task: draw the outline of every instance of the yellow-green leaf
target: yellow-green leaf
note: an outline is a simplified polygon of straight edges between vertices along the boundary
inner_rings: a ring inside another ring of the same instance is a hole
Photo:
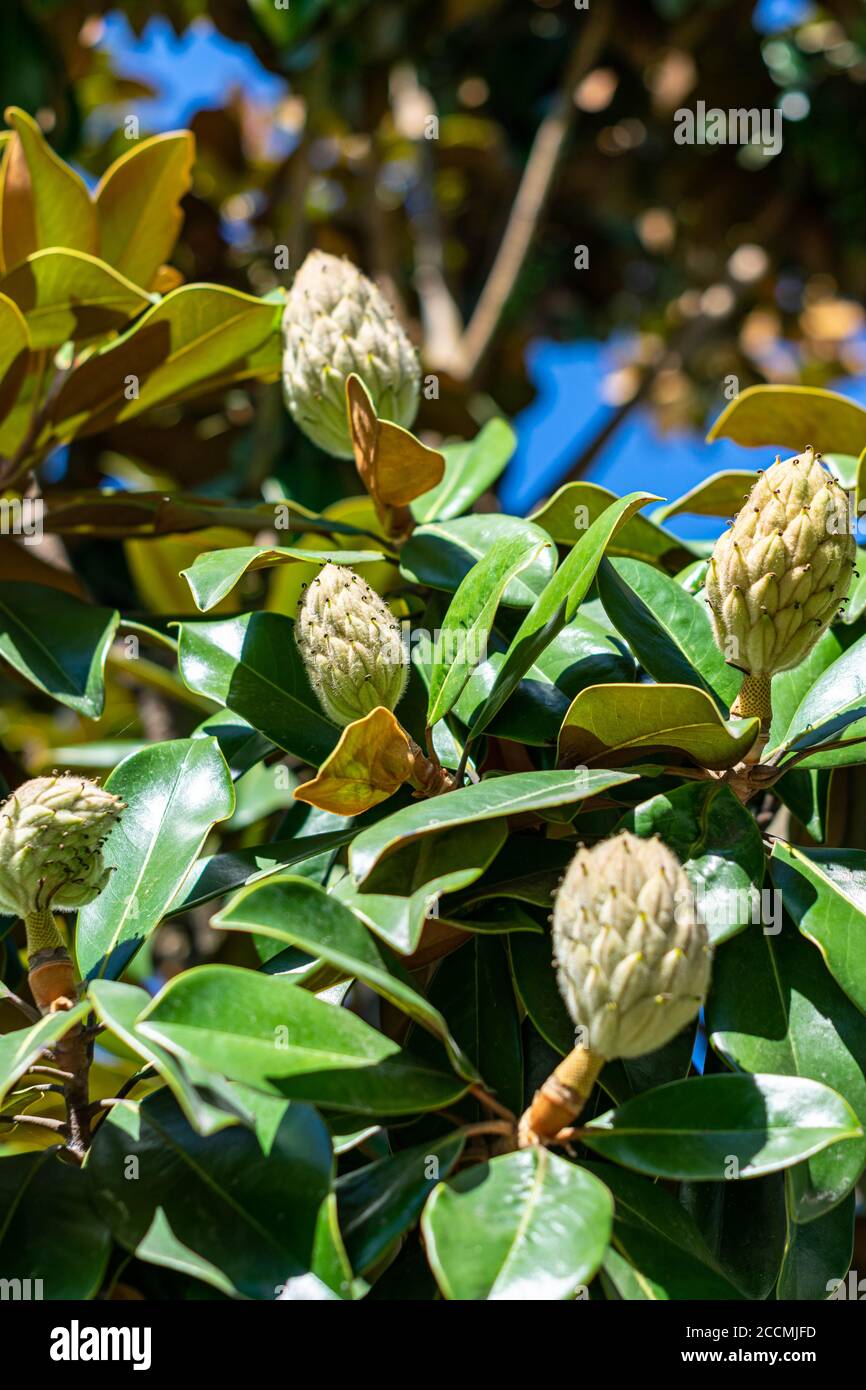
[[[195,148],[194,136],[188,130],[154,136],[139,143],[113,163],[105,173],[96,191],[95,200],[98,215],[102,256],[137,285],[152,289],[159,269],[171,254],[182,224],[181,200],[190,187]]]
[[[81,341],[121,329],[129,320],[149,307],[151,299],[121,274],[94,256],[75,250],[53,248],[35,252],[0,278],[0,292],[13,300],[25,316],[34,349],[56,347],[69,340]]]
[[[19,395],[29,363],[29,351],[30,343],[27,325],[24,318],[16,304],[4,294],[0,293],[0,421],[7,416]]]
[[[5,119],[15,132],[4,153],[1,227],[3,268],[9,270],[36,250],[60,246],[97,254],[98,238],[96,210],[83,179],[56,154],[44,138],[35,120],[19,107],[6,108]]]
[[[53,424],[61,439],[99,430],[133,417],[161,402],[199,394],[250,374],[250,363],[276,333],[280,306],[225,287],[196,284],[180,287],[142,316],[122,338],[87,359],[71,374],[55,401]]]
[[[413,761],[408,737],[391,711],[378,706],[366,716],[345,728],[335,749],[322,765],[316,778],[294,789],[295,798],[337,815],[356,815],[388,798],[411,776]]]
[[[612,757],[619,762],[657,749],[684,752],[704,768],[725,769],[741,761],[759,735],[759,721],[755,719],[723,720],[710,696],[696,687],[675,684],[667,685],[614,684],[589,687],[577,694],[566,715],[560,732],[558,758],[561,766],[589,765],[601,759],[607,765]]]
[[[823,453],[836,452],[858,456],[866,445],[866,409],[841,395],[819,388],[782,385],[761,385],[748,388],[731,401],[713,425],[707,436],[708,443],[726,437],[742,445],[787,448],[798,454],[809,444]]]

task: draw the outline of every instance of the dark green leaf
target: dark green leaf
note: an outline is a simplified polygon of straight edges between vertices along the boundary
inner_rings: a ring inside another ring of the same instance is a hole
[[[86,1175],[79,1169],[60,1162],[54,1149],[35,1153],[8,1155],[0,1161],[0,1264],[5,1299],[87,1300],[96,1297],[104,1276],[111,1246],[110,1231],[90,1205]]]
[[[634,774],[576,769],[569,771],[547,771],[490,777],[476,784],[457,789],[434,801],[416,802],[364,831],[353,843],[349,862],[356,882],[364,882],[379,861],[402,846],[421,837],[453,828],[562,805],[570,805],[608,789],[634,780]]]
[[[229,966],[200,966],[172,980],[138,1019],[139,1031],[183,1059],[189,1058],[268,1094],[303,1100],[361,1114],[400,1114],[440,1108],[461,1095],[467,1084],[454,1076],[419,1062],[351,1012],[318,999],[287,980]]]
[[[105,975],[116,978],[167,912],[196,859],[213,824],[228,817],[234,808],[234,793],[230,775],[214,739],[197,738],[156,744],[130,756],[116,768],[106,782],[107,789],[122,797],[127,806],[109,834],[103,853],[107,864],[114,870],[104,891],[79,913],[76,944],[79,966],[84,976]]]
[[[330,1188],[333,1161],[328,1129],[310,1106],[290,1105],[266,1155],[252,1132],[236,1126],[210,1138],[195,1134],[168,1092],[160,1092],[139,1106],[126,1102],[114,1107],[99,1128],[86,1169],[93,1200],[119,1242],[141,1260],[186,1272],[227,1294],[271,1301],[286,1283],[297,1297],[327,1298],[315,1273],[318,1215]]]
[[[61,590],[18,581],[0,583],[0,656],[28,681],[61,703],[92,719],[99,718],[104,706],[104,670],[106,658],[119,623],[119,615],[116,611],[88,604]]]
[[[675,1082],[642,1094],[592,1122],[582,1132],[583,1141],[604,1156],[642,1173],[671,1179],[720,1181],[728,1178],[757,1176],[790,1166],[837,1143],[862,1138],[862,1131],[850,1106],[829,1087],[800,1077],[715,1075]]]
[[[839,849],[805,849],[776,840],[770,862],[773,881],[782,894],[785,907],[803,934],[818,947],[832,975],[862,1012],[866,1013],[866,851]]]
[[[762,902],[760,896],[765,864],[763,844],[756,822],[725,784],[715,782],[689,783],[642,803],[624,819],[623,824],[645,839],[659,833],[682,862],[697,897],[702,918],[715,945],[729,938],[761,915]]]
[[[448,1177],[462,1152],[465,1140],[461,1131],[440,1140],[413,1148],[370,1164],[339,1179],[336,1188],[340,1226],[352,1267],[358,1274],[367,1271],[384,1255],[390,1245],[414,1224],[434,1183]]]
[[[688,593],[674,579],[639,561],[624,559],[604,562],[599,569],[599,591],[609,616],[646,671],[657,681],[685,683],[705,690],[725,713],[741,685],[742,675],[727,664],[715,643],[707,610],[701,601]]]
[[[863,1125],[866,1120],[866,1033],[861,1015],[840,990],[808,944],[790,927],[776,936],[754,926],[719,952],[714,967],[712,990],[707,1005],[707,1024],[714,1049],[739,1070],[809,1078],[824,1083],[844,1098]],[[866,1163],[866,1138],[833,1146],[802,1163],[789,1177],[794,1200],[792,1216],[801,1223],[814,1219],[841,1201],[853,1187]]]
[[[489,694],[473,720],[472,733],[477,734],[487,727],[540,655],[567,623],[574,618],[593,580],[607,546],[620,529],[653,496],[642,493],[631,493],[608,508],[591,525],[560,566],[537,599],[521,624],[509,648]]]
[[[222,621],[181,623],[179,670],[188,687],[240,715],[275,744],[318,768],[337,744],[340,731],[325,717],[311,688],[294,639],[294,626],[289,619],[277,613],[257,612]]]

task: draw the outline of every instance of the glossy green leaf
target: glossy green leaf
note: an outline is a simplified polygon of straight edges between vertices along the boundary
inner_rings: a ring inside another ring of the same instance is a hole
[[[583,1129],[583,1142],[609,1159],[651,1176],[680,1180],[722,1181],[727,1178],[757,1176],[790,1166],[837,1143],[862,1138],[862,1131],[850,1106],[829,1087],[804,1078],[763,1075],[714,1075],[674,1082],[641,1095],[593,1121]]]
[[[516,436],[508,421],[495,417],[486,423],[471,442],[442,445],[441,452],[445,459],[445,475],[438,485],[412,502],[411,510],[416,521],[421,524],[436,520],[445,521],[459,516],[470,508],[473,502],[493,485],[504,469],[516,447]]]
[[[730,706],[742,681],[741,674],[727,665],[714,640],[708,612],[700,600],[690,595],[673,579],[640,561],[616,560],[602,563],[599,573],[599,592],[608,615],[647,672],[657,681],[684,683],[705,690],[725,712]]]
[[[300,562],[325,564],[330,561],[344,566],[355,567],[367,563],[383,561],[386,557],[381,551],[315,550],[287,547],[238,546],[226,549],[202,552],[190,567],[180,572],[188,581],[196,606],[202,611],[210,610],[235,588],[245,574],[265,568]]]
[[[621,642],[590,617],[581,613],[561,630],[528,669],[488,727],[488,734],[532,745],[555,743],[570,702],[581,690],[597,684],[632,681],[637,673],[634,659]],[[474,672],[455,707],[456,716],[467,726],[472,725],[491,692],[505,660],[505,652],[493,651]]]
[[[320,1297],[314,1272],[318,1214],[330,1188],[333,1161],[328,1130],[311,1106],[290,1105],[267,1155],[251,1132],[238,1126],[208,1138],[194,1133],[170,1094],[161,1091],[138,1106],[127,1102],[114,1107],[98,1129],[86,1171],[93,1202],[121,1245],[143,1261],[181,1270],[233,1296],[272,1300],[285,1283],[295,1284],[299,1296]]]
[[[228,966],[213,965],[194,968],[168,983],[139,1019],[139,1030],[182,1058],[190,1058],[268,1094],[303,1100],[361,1114],[400,1114],[439,1108],[459,1097],[467,1084],[454,1075],[422,1064],[349,1011],[324,1002],[286,980]]]
[[[506,585],[501,602],[507,606],[525,608],[531,606],[554,572],[557,557],[548,535],[541,529],[519,518],[490,513],[479,513],[443,522],[436,522],[417,527],[401,550],[400,561],[401,574],[410,581],[454,593],[475,565],[486,556],[498,541],[508,541],[532,553],[532,560]]]
[[[592,524],[559,567],[522,622],[510,645],[490,691],[472,723],[472,733],[477,734],[488,726],[538,658],[567,623],[574,618],[592,582],[607,547],[618,532],[652,496],[644,493],[631,493],[608,508]]]
[[[262,880],[343,846],[357,834],[357,828],[350,824],[344,829],[297,839],[276,841],[257,847],[224,852],[198,859],[192,866],[166,916],[174,916],[214,899],[234,892],[248,884]]]
[[[79,968],[86,978],[98,975],[117,977],[170,908],[214,823],[228,818],[234,808],[234,793],[230,775],[214,739],[181,739],[151,746],[125,759],[108,778],[106,788],[122,798],[127,806],[111,831],[103,851],[105,861],[113,870],[107,888],[79,913],[76,943]]]
[[[81,1169],[60,1162],[54,1149],[33,1153],[6,1156],[0,1162],[0,1266],[4,1299],[87,1300],[96,1297],[103,1280],[111,1247],[111,1232],[90,1204],[87,1179]]]
[[[738,1070],[808,1078],[826,1084],[846,1100],[862,1125],[866,1122],[866,1035],[859,1012],[840,990],[806,941],[790,927],[775,936],[754,926],[720,951],[714,965],[712,987],[706,1010],[708,1028],[715,1051]],[[801,1223],[816,1218],[840,1202],[853,1187],[866,1163],[866,1137],[856,1141],[834,1145],[812,1157],[789,1175],[794,1198],[793,1217]]]
[[[330,964],[348,976],[362,981],[437,1037],[446,1048],[456,1070],[473,1082],[480,1077],[454,1040],[443,1016],[418,992],[397,961],[349,908],[306,878],[281,875],[242,889],[214,919],[213,925],[221,929],[254,932],[299,949]]]
[[[415,1147],[369,1164],[338,1179],[336,1189],[340,1226],[353,1269],[361,1274],[369,1270],[416,1221],[433,1186],[448,1177],[464,1149],[465,1137],[458,1131],[441,1140]]]
[[[422,1216],[422,1228],[428,1257],[443,1295],[450,1300],[562,1301],[572,1299],[595,1275],[610,1239],[613,1204],[604,1184],[585,1170],[539,1147],[493,1158],[489,1164],[468,1169],[433,1191]]]
[[[152,299],[112,266],[82,251],[55,247],[35,252],[0,278],[0,292],[12,299],[24,314],[33,349],[55,348],[68,341],[82,342],[118,330],[152,304]]]
[[[866,1014],[866,851],[839,849],[805,849],[776,840],[769,864],[773,881],[781,893],[786,909],[804,936],[818,947],[830,972],[851,1000]]]
[[[578,694],[567,711],[559,736],[557,762],[562,765],[620,762],[640,753],[672,750],[687,755],[699,766],[718,770],[734,766],[744,758],[761,730],[758,719],[723,720],[715,703],[706,692],[691,685],[666,685],[626,684],[593,686]]]
[[[797,711],[819,679],[843,654],[844,649],[835,630],[827,629],[807,656],[796,668],[776,674],[772,682],[772,717],[767,746],[768,752],[782,742],[795,717]]]
[[[413,840],[456,827],[574,803],[635,779],[633,774],[596,770],[570,770],[512,774],[492,777],[478,783],[454,790],[433,802],[416,802],[368,828],[352,843],[350,865],[356,882],[362,883],[381,859]]]
[[[574,852],[573,845],[535,835],[514,832],[508,836],[506,844],[489,869],[475,886],[459,894],[450,906],[451,910],[462,910],[491,898],[511,899],[549,909],[552,896]]]
[[[337,744],[340,730],[325,717],[312,690],[294,640],[293,624],[284,615],[268,612],[257,612],[222,621],[181,623],[178,668],[187,687],[242,716],[272,742],[314,766],[319,766]]]
[[[151,1000],[145,989],[116,981],[97,979],[90,982],[87,995],[100,1022],[145,1062],[149,1063],[169,1087],[192,1128],[202,1135],[214,1133],[241,1120],[249,1124],[251,1117],[234,1089],[217,1074],[200,1067],[189,1069],[163,1048],[137,1031],[136,1020]]]
[[[707,436],[708,443],[725,437],[743,445],[787,448],[798,454],[810,443],[820,451],[859,455],[866,444],[866,411],[854,402],[836,393],[814,387],[787,385],[760,385],[747,388],[731,401],[715,422]]]
[[[478,879],[507,840],[507,828],[503,821],[480,822],[471,836],[466,835],[462,826],[411,842],[382,861],[368,880],[363,891],[356,888],[349,874],[335,887],[334,894],[392,948],[402,954],[411,954],[418,946],[426,919],[436,910],[440,897],[466,887]]]
[[[778,731],[776,744],[765,751],[764,759],[784,764],[786,754],[812,748],[814,752],[798,766],[806,768],[841,766],[866,759],[866,745],[855,741],[866,733],[866,636],[863,636],[834,661],[823,669],[813,684],[805,691],[784,732]],[[819,745],[840,740],[848,741],[849,747],[822,753]]]
[[[38,1061],[43,1050],[51,1047],[85,1017],[87,1010],[86,1005],[79,1004],[70,1010],[47,1014],[30,1026],[0,1035],[0,1101],[4,1100],[17,1081],[26,1074],[31,1066]]]
[[[430,676],[427,722],[430,727],[444,717],[456,703],[474,668],[484,655],[497,610],[510,582],[535,562],[545,545],[553,553],[552,541],[543,541],[527,546],[521,536],[499,538],[462,580],[447,611],[441,628],[436,635],[434,649],[435,656]]]
[[[116,611],[91,605],[59,589],[15,581],[0,583],[0,657],[40,690],[79,713],[94,719],[101,715],[104,704],[104,668],[108,652],[118,627],[119,615]]]
[[[529,519],[547,531],[558,544],[572,546],[607,507],[616,502],[616,494],[596,484],[581,480],[565,483],[538,509],[529,515]],[[676,569],[689,561],[689,553],[679,539],[642,514],[637,514],[623,526],[613,538],[608,549],[609,555],[626,556]]]
[[[623,820],[623,825],[646,839],[658,833],[681,860],[697,897],[700,913],[714,945],[726,940],[760,917],[767,904],[760,899],[765,867],[762,837],[754,819],[726,785],[712,781],[682,785],[639,805]]]
[[[204,719],[192,733],[192,737],[214,737],[235,781],[275,750],[274,745],[260,734],[245,720],[231,712],[220,710]]]

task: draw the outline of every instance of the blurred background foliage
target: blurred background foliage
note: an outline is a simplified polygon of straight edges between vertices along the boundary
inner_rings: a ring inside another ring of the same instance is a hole
[[[439,389],[423,406],[415,429],[429,442],[472,436],[492,415],[514,416],[519,447],[498,491],[503,510],[524,512],[568,477],[586,477],[620,491],[642,487],[673,498],[720,467],[754,467],[764,459],[729,442],[704,445],[705,425],[725,403],[726,385],[789,381],[831,386],[866,401],[866,243],[866,12],[859,0],[593,0],[585,10],[561,0],[297,0],[283,8],[271,0],[5,0],[0,17],[0,81],[5,100],[31,112],[54,147],[91,183],[138,137],[189,125],[197,142],[194,178],[173,263],[186,281],[211,281],[261,295],[284,288],[312,246],[347,255],[375,277],[395,304]],[[317,511],[358,490],[351,467],[321,456],[292,426],[276,384],[258,383],[161,409],[74,441],[42,466],[44,487],[155,489],[250,502],[288,496]],[[55,763],[108,768],[141,740],[185,734],[209,711],[172,674],[170,652],[152,647],[131,663],[117,647],[110,658],[107,710],[96,725],[31,694],[4,668],[2,730],[9,781]],[[160,625],[194,608],[180,571],[204,548],[250,542],[250,533],[223,528],[154,540],[49,536],[39,558],[55,567],[50,582]],[[701,101],[709,107],[781,110],[784,140],[775,156],[750,146],[675,143],[675,111]],[[710,534],[713,519],[677,517],[671,527],[687,538]],[[255,575],[225,608],[262,601],[264,579]],[[18,562],[35,558],[19,544]]]

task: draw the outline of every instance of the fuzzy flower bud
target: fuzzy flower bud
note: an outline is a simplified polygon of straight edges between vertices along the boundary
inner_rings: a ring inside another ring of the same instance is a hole
[[[294,279],[283,314],[283,380],[286,405],[298,425],[317,446],[337,457],[352,458],[353,452],[345,400],[345,380],[355,372],[367,387],[379,417],[408,428],[417,414],[421,373],[415,351],[380,290],[349,261],[320,251],[309,253]]]
[[[698,920],[692,887],[676,856],[657,838],[646,841],[625,831],[588,849],[580,846],[568,869],[557,896],[553,916],[553,940],[560,992],[575,1024],[586,1030],[585,1044],[595,1055],[608,1059],[639,1056],[657,1050],[676,1036],[698,1013],[708,989],[712,954],[705,926]]]
[[[100,846],[125,805],[119,798],[88,779],[69,775],[32,778],[17,788],[0,807],[0,911],[24,918],[47,909],[74,910],[92,901],[106,885],[110,872],[104,864]]]
[[[306,589],[296,620],[295,637],[312,686],[327,716],[342,728],[381,706],[393,711],[404,693],[409,673],[409,659],[399,625],[384,601],[351,569],[328,562]]]
[[[760,476],[730,528],[717,540],[707,573],[706,591],[717,644],[730,664],[753,676],[766,677],[800,665],[830,623],[847,594],[856,556],[856,543],[848,518],[847,495],[809,447],[802,454],[776,463]]]

